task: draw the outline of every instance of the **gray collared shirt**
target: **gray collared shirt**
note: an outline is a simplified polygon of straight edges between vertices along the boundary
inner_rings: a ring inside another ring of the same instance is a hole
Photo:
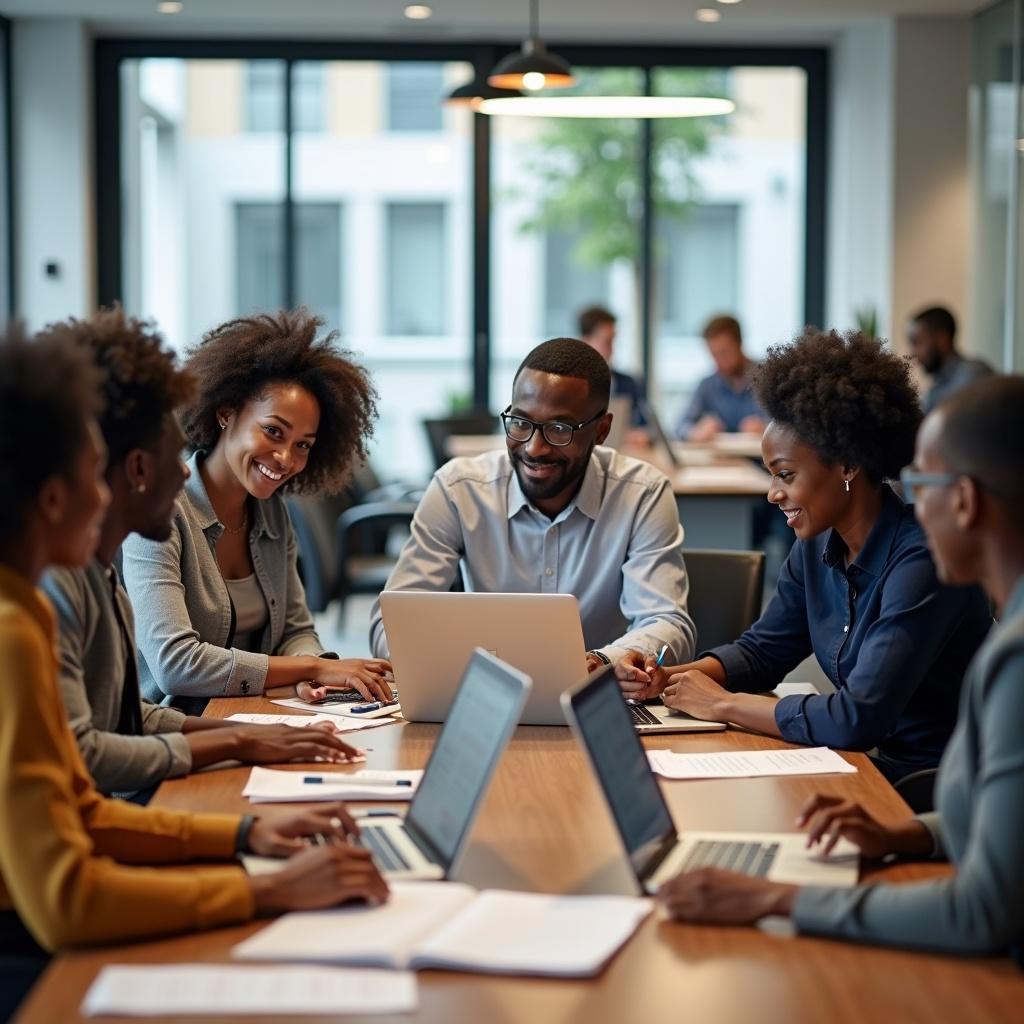
[[[686,610],[688,586],[682,551],[683,532],[669,480],[650,464],[620,455],[609,448],[595,447],[579,492],[566,509],[552,520],[532,506],[521,489],[506,451],[452,460],[436,472],[416,512],[409,539],[386,585],[389,590],[449,591],[460,570],[466,591],[518,593],[572,593],[578,598],[586,648],[599,650],[614,661],[631,648],[652,655],[667,643],[669,663],[690,661],[695,647],[695,627]],[[387,656],[388,648],[378,601],[371,612],[370,639],[375,656]]]
[[[279,495],[252,503],[252,520],[248,540],[255,575],[267,604],[269,619],[252,651],[230,646],[233,607],[216,559],[216,545],[223,532],[202,481],[197,454],[188,461],[191,474],[177,502],[168,541],[148,541],[133,533],[123,544],[123,577],[135,611],[141,691],[153,701],[167,696],[212,697],[261,694],[269,667],[268,655],[317,655],[323,652],[297,571],[296,541],[284,500]]]
[[[143,699],[141,703],[142,735],[121,735],[117,731],[129,657],[135,657],[132,610],[127,595],[110,570],[95,559],[83,569],[50,569],[40,584],[57,611],[59,625],[58,644],[60,690],[68,718],[86,766],[101,793],[135,793],[167,778],[187,774],[191,767],[191,750],[182,730],[185,717],[177,710],[161,707]],[[129,636],[122,632],[114,606],[115,599]]]
[[[951,352],[939,370],[933,375],[931,387],[924,399],[924,412],[929,412],[939,403],[954,393],[966,387],[975,381],[993,373],[991,367],[982,360],[962,357],[958,352]]]

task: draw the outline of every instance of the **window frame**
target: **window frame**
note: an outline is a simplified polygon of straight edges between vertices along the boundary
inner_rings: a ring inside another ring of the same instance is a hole
[[[123,266],[121,205],[120,66],[124,60],[164,57],[187,59],[279,59],[285,61],[285,299],[292,305],[296,296],[292,164],[293,143],[292,70],[295,61],[466,61],[482,78],[497,61],[517,48],[507,43],[483,42],[409,43],[215,39],[99,38],[94,41],[96,151],[96,216],[106,229],[97,233],[97,302],[106,305],[121,299]],[[629,66],[642,68],[650,91],[654,68],[673,66],[706,67],[799,67],[807,75],[804,244],[804,322],[823,324],[825,303],[828,118],[830,57],[826,46],[670,46],[565,44],[559,41],[556,49],[572,64],[588,66]],[[474,406],[479,410],[489,409],[491,363],[491,164],[489,118],[478,113],[473,118],[472,161],[471,349]],[[653,278],[654,216],[651,189],[652,122],[643,122],[645,184],[641,219],[643,291],[640,311],[644,376],[651,381],[653,349]]]

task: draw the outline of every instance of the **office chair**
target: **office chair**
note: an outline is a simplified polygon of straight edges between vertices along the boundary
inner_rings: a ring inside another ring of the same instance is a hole
[[[449,461],[446,445],[448,438],[453,436],[484,435],[497,433],[500,419],[485,412],[471,412],[451,417],[425,419],[422,421],[427,437],[428,443],[435,470]]]
[[[760,551],[736,551],[695,549],[683,550],[689,583],[688,611],[696,624],[698,648],[704,650],[735,641],[760,616],[765,568],[765,554]]]
[[[908,774],[894,784],[894,788],[915,814],[927,813],[934,810],[934,791],[937,774],[937,769],[932,768],[918,771]]]

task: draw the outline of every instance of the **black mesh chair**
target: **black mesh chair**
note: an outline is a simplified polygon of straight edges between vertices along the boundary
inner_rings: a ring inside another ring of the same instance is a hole
[[[937,768],[920,770],[903,777],[894,784],[894,788],[915,814],[927,813],[934,810],[934,792],[937,773]]]

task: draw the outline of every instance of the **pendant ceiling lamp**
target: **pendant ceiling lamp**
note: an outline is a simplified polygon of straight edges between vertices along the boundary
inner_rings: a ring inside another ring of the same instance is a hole
[[[445,105],[455,107],[467,107],[473,110],[478,110],[483,102],[497,99],[518,98],[522,95],[518,90],[498,88],[491,85],[484,79],[476,78],[452,90],[444,100]]]
[[[520,52],[508,55],[495,66],[488,78],[488,85],[505,89],[524,89],[534,91],[545,88],[564,88],[574,85],[575,81],[568,63],[558,55],[548,51],[539,34],[539,0],[530,0],[530,36],[523,43]]]

